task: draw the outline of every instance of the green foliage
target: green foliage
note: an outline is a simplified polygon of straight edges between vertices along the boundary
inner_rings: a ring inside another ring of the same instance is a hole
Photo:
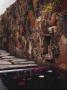
[[[53,4],[55,5],[60,4],[61,0],[53,0]]]

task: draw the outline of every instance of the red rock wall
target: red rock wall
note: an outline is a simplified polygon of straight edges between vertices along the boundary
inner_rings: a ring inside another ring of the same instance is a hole
[[[67,10],[67,0],[62,0],[61,5],[61,11]]]

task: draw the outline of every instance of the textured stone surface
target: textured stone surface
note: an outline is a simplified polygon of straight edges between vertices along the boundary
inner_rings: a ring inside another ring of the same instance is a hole
[[[67,70],[67,47],[66,38],[63,38],[63,35],[60,40],[60,45],[59,43],[60,47],[60,56],[57,61],[60,68],[66,70]]]

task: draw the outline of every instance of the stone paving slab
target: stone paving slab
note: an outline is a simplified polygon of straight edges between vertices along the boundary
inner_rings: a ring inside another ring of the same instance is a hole
[[[23,59],[17,58],[14,56],[10,56],[9,53],[4,50],[0,50],[0,69],[4,69],[8,68],[9,69],[14,68],[18,68],[22,67],[23,68],[28,67],[26,68],[30,67],[34,67],[38,65],[33,61],[28,61],[27,59]]]

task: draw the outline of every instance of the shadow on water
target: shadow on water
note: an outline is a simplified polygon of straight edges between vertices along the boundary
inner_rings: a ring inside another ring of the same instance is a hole
[[[32,84],[28,84],[32,86],[28,86],[32,89],[37,90],[67,90],[67,79],[66,75],[67,77],[67,72],[63,72],[59,77],[59,74],[56,72],[47,72],[46,74],[45,72],[45,77],[43,78],[37,78],[33,79],[30,83]],[[28,90],[30,90],[29,88]]]
[[[59,72],[55,70],[49,70],[44,72],[40,75],[33,75],[32,78],[26,80],[22,78],[20,78],[20,75],[17,79],[15,76],[16,76],[16,73],[15,73],[11,75],[12,74],[6,75],[8,74],[4,75],[3,75],[2,79],[5,84],[8,88],[8,90],[33,90],[31,89],[36,90],[67,90],[67,72],[65,71],[59,71]],[[12,78],[15,77],[15,80],[10,79]]]

